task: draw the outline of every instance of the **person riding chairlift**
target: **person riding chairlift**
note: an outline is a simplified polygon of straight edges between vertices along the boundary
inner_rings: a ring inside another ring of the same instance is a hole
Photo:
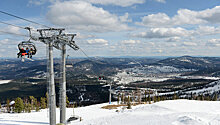
[[[26,52],[25,51],[22,47],[22,49],[19,49],[19,53],[16,55],[18,55],[17,59],[18,58],[21,56],[22,58],[23,55],[21,54]]]
[[[25,55],[27,55],[29,51],[29,50],[30,49],[26,48],[27,49],[22,52],[22,57],[23,55],[25,59]],[[29,54],[28,57],[29,59]]]
[[[29,54],[31,59],[32,57],[33,49],[31,48],[29,52],[28,57],[29,59]]]
[[[28,46],[25,51],[26,52],[26,56],[27,54],[29,59],[29,53],[30,49],[29,51]]]

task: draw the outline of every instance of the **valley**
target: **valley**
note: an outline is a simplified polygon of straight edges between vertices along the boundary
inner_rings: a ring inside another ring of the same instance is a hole
[[[214,93],[219,93],[219,83],[218,81],[220,77],[219,71],[220,67],[220,58],[216,57],[196,57],[185,56],[181,57],[172,57],[164,59],[156,58],[93,58],[89,60],[85,58],[69,59],[67,63],[73,64],[73,67],[67,67],[67,95],[70,102],[75,102],[81,105],[87,105],[106,102],[108,101],[109,86],[104,86],[111,83],[112,85],[112,95],[117,94],[113,90],[120,87],[125,89],[128,88],[155,89],[159,95],[171,95],[175,93],[182,97],[184,97],[192,93],[197,94],[210,94],[212,97]],[[37,60],[33,62],[29,61],[23,63],[15,59],[0,59],[0,80],[11,80],[6,84],[0,84],[0,99],[3,103],[8,99],[12,100],[17,97],[26,97],[31,95],[39,99],[40,97],[44,96],[47,90],[46,71],[46,60]],[[59,95],[59,74],[60,66],[59,59],[55,59],[55,72],[56,94]],[[98,79],[102,76],[102,80]],[[113,100],[117,100],[117,98],[113,98]]]

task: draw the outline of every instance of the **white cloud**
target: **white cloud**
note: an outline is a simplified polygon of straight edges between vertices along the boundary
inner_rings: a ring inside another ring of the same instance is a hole
[[[218,47],[220,46],[220,39],[212,39],[208,40],[208,42],[206,44],[207,46]]]
[[[167,1],[163,0],[154,0],[161,3],[165,3]]]
[[[94,35],[86,34],[82,34],[78,32],[79,33],[75,33],[77,34],[75,38],[77,39],[81,39],[94,38],[95,36]]]
[[[178,28],[152,28],[149,30],[145,32],[141,32],[136,34],[132,34],[133,37],[151,38],[163,38],[178,37],[185,37],[193,34],[194,32],[195,31],[186,30],[180,27],[176,27]]]
[[[140,40],[133,40],[129,39],[131,40],[124,40],[120,42],[123,44],[136,44],[140,43]]]
[[[16,34],[20,34],[20,28],[12,26],[9,26],[2,28],[2,31],[4,31]],[[3,34],[2,32],[1,34]]]
[[[200,11],[194,11],[187,9],[181,9],[177,11],[177,15],[172,16],[174,17],[169,17],[167,14],[163,13],[152,14],[145,16],[142,18],[142,22],[136,22],[136,24],[151,27],[163,27],[180,25],[189,24],[199,24],[216,23],[220,23],[220,6],[217,6],[211,9],[208,9]]]
[[[208,26],[199,26],[196,30],[197,34],[202,35],[211,35],[220,33],[220,27]]]
[[[183,44],[181,45],[188,46],[197,46],[197,44],[193,42],[183,42]]]
[[[179,42],[181,38],[179,37],[170,37],[172,38],[168,38],[166,42]]]
[[[115,5],[124,7],[131,6],[135,4],[141,4],[145,2],[145,0],[83,0],[94,4],[109,5]]]
[[[72,28],[76,30],[91,31],[98,32],[113,31],[117,31],[128,30],[130,29],[127,25],[122,23],[117,16],[110,13],[102,8],[100,8],[96,7],[89,3],[80,1],[67,1],[63,2],[57,2],[49,7],[50,9],[48,13],[47,12],[47,17],[49,21],[56,25],[63,26],[67,26]]]
[[[103,39],[90,39],[92,40],[88,40],[86,41],[90,44],[101,45],[108,45],[108,41]]]
[[[108,5],[114,5],[118,6],[125,7],[131,6],[137,4],[141,4],[145,3],[146,0],[79,0],[81,1],[88,2],[93,4]],[[65,1],[66,0],[29,0],[29,4],[40,5],[44,4],[48,2],[53,3]],[[165,0],[154,0],[158,2],[162,2]],[[80,1],[78,0],[69,0],[72,1]]]
[[[161,53],[164,51],[160,49],[155,52]]]
[[[132,22],[132,20],[133,19],[129,18],[129,14],[127,13],[125,13],[125,15],[119,17],[121,22]]]
[[[79,0],[82,1],[88,2],[93,4],[108,5],[113,5],[117,6],[126,7],[131,6],[137,4],[142,4],[146,2],[146,0]],[[52,3],[64,1],[66,0],[29,0],[28,4],[40,5],[44,4],[48,2]],[[162,3],[164,3],[167,1],[163,0],[154,0],[154,1]],[[72,1],[80,1],[78,0],[69,0]]]
[[[57,2],[62,0],[29,0],[28,5],[40,5],[44,4],[48,2],[52,3]]]
[[[168,17],[165,13],[159,13],[157,14],[151,14],[147,16],[145,16],[142,18],[142,22],[136,22],[136,24],[145,26],[154,27],[158,27],[166,25],[171,25],[169,24],[171,19],[170,19],[169,15]]]
[[[4,40],[0,40],[0,44],[3,45],[4,44],[8,44],[9,43],[9,39],[2,39]]]

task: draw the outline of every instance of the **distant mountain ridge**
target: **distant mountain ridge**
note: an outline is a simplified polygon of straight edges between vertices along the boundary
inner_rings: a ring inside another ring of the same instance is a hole
[[[72,68],[67,68],[67,71],[69,71],[73,74],[97,75],[102,74],[110,75],[113,73],[117,72],[117,70],[120,70],[125,68],[138,67],[150,65],[169,66],[171,66],[176,68],[195,69],[199,71],[194,73],[195,74],[201,73],[207,74],[211,74],[215,76],[216,76],[220,75],[220,72],[218,72],[220,69],[220,57],[199,57],[184,56],[180,57],[173,57],[165,59],[159,60],[161,59],[147,58],[102,58],[80,59],[68,59],[68,63],[74,64]],[[0,59],[0,79],[11,79],[15,76],[18,78],[29,77],[40,76],[45,75],[47,65],[46,60],[39,60],[32,62],[24,62],[24,63],[19,60],[13,60],[7,59],[7,62],[5,59],[3,60]],[[54,61],[55,72],[59,72],[60,67],[59,66],[59,58]],[[38,73],[43,73],[41,74]]]
[[[183,68],[192,69],[190,68],[197,69],[205,69],[209,68],[220,67],[220,57],[195,57],[187,56],[183,56],[181,57],[169,58],[162,60],[158,61],[156,64],[162,65],[166,65],[173,66],[179,68]]]

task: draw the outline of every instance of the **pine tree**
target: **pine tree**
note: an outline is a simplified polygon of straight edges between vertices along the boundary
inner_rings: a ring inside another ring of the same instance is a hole
[[[130,95],[129,97],[128,95],[128,104],[126,105],[128,105],[127,109],[131,109],[131,108]]]
[[[150,93],[148,95],[148,100],[149,104],[151,104],[151,100]]]
[[[29,102],[28,104],[28,113],[30,113],[32,108],[32,106]]]
[[[24,110],[24,106],[23,101],[20,97],[17,97],[15,101],[15,107],[14,111],[18,113],[20,113]]]
[[[168,100],[168,98],[166,94],[164,97],[164,100]]]
[[[202,93],[201,96],[201,100],[204,101],[204,97]]]
[[[190,100],[193,100],[193,93],[191,91],[191,95]]]
[[[119,99],[120,97],[118,93],[117,98],[117,103],[119,106]]]
[[[122,105],[124,102],[124,94],[122,92],[121,101]]]
[[[10,100],[8,98],[6,102],[7,112],[10,113]]]
[[[130,96],[130,102],[133,102],[133,98],[134,97]]]
[[[75,108],[77,108],[77,102],[75,102],[74,105]]]
[[[176,99],[181,99],[179,97],[179,93],[176,94]]]
[[[48,109],[49,99],[48,93],[47,91],[45,95],[46,97],[46,105]]]
[[[153,96],[155,97],[153,99],[154,103],[157,102],[157,96]]]
[[[68,96],[66,94],[66,107],[68,107],[70,102],[69,103]]]
[[[40,103],[37,102],[35,111],[38,112],[40,109]]]
[[[160,100],[161,102],[161,99],[159,95],[157,98],[158,103]]]
[[[217,101],[218,99],[218,97],[216,93],[214,95],[213,101]]]
[[[124,103],[125,105],[128,101],[128,98],[126,97],[124,97]]]
[[[196,100],[200,100],[200,95],[198,95],[194,98],[196,98]]]
[[[176,100],[177,98],[176,93],[174,91],[173,100]]]
[[[141,91],[139,89],[138,94],[138,100],[140,104],[141,102]]]
[[[147,102],[147,92],[146,89],[144,94],[145,96],[144,97],[144,101]]]
[[[37,98],[34,98],[34,102],[33,104],[35,111],[38,104]]]
[[[207,101],[211,101],[210,95],[207,95],[206,98]]]
[[[29,96],[31,103],[31,109],[34,110],[35,106],[34,107],[35,100],[34,96]]]
[[[47,107],[46,102],[46,98],[45,97],[41,97],[40,101],[41,107],[40,105],[41,109],[45,109]]]
[[[205,95],[204,100],[209,101],[210,101],[210,97],[207,93],[207,95]]]
[[[28,111],[28,104],[29,103],[25,102],[24,107],[24,112],[27,113]]]

